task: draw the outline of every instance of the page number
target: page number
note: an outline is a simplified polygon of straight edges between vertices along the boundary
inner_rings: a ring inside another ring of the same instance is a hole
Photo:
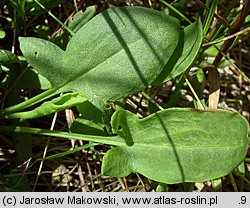
[[[241,202],[238,204],[246,204],[246,196],[241,196]]]

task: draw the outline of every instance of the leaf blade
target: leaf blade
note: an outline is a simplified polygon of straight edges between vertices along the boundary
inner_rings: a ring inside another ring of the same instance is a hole
[[[69,93],[65,94],[60,96],[60,97],[52,99],[51,101],[47,101],[45,102],[40,106],[30,111],[17,113],[10,114],[10,117],[15,118],[20,118],[22,122],[23,121],[28,119],[32,119],[55,113],[60,111],[77,105],[87,101],[87,98],[83,96],[78,93]]]
[[[64,83],[64,78],[62,78],[69,75],[61,68],[63,67],[62,58],[63,51],[59,47],[52,43],[48,41],[39,38],[25,37],[19,37],[20,47],[23,54],[28,63],[30,63],[36,71],[46,78],[51,83],[52,87],[56,86],[57,87],[61,86],[62,83]]]
[[[124,111],[116,112],[112,120],[115,131],[125,140],[127,145],[109,150],[103,158],[102,173],[117,177],[125,177],[127,173],[138,172],[151,179],[161,182],[171,184],[183,182],[200,182],[223,176],[233,170],[244,158],[247,150],[248,144],[247,131],[248,133],[248,124],[246,120],[238,114],[224,110],[220,110],[213,112],[193,111],[190,109],[182,109],[174,108],[161,111],[141,120],[134,115]],[[122,161],[117,161],[120,157]],[[237,129],[231,128],[237,126]]]
[[[121,98],[142,90],[150,84],[160,72],[172,54],[173,51],[177,45],[179,33],[179,22],[175,19],[156,11],[141,7],[124,7],[120,8],[109,9],[98,15],[84,25],[70,41],[67,47],[65,56],[69,57],[71,53],[76,55],[71,57],[70,64],[78,73],[78,82],[72,81],[69,87],[76,88],[88,96],[90,100],[98,99],[109,100]],[[85,57],[86,60],[79,64],[80,57]],[[83,47],[86,50],[78,50]],[[158,27],[154,26],[157,21]],[[84,79],[86,82],[79,82]],[[101,24],[102,31],[99,30]],[[85,68],[87,71],[80,69]],[[96,31],[99,31],[97,36]]]
[[[26,59],[34,68],[51,82],[52,86],[58,88],[59,92],[68,91],[77,91],[87,96],[89,100],[94,102],[96,105],[100,105],[100,100],[105,101],[118,99],[140,91],[152,83],[159,74],[171,56],[177,45],[180,30],[179,21],[163,13],[150,9],[142,7],[123,7],[119,8],[111,8],[94,17],[88,22],[70,39],[65,52],[53,44],[40,39],[30,38],[26,39],[20,38],[21,49]],[[157,27],[154,26],[157,22]]]
[[[179,42],[176,50],[164,69],[154,82],[155,83],[157,84],[168,81],[176,77],[182,73],[183,73],[190,67],[194,60],[197,55],[201,45],[203,37],[202,34],[203,34],[201,21],[197,20],[196,22],[183,29],[181,32]]]

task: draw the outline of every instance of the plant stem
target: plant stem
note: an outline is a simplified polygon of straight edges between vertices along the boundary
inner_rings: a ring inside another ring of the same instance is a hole
[[[218,0],[214,1],[213,1],[211,9],[210,9],[208,17],[206,22],[204,28],[203,32],[204,36],[206,35],[213,20],[215,12],[218,2]]]
[[[35,0],[34,0],[36,3],[37,4],[44,10],[55,20],[61,25],[73,36],[75,33],[69,28],[61,21],[54,15],[43,6],[39,1]]]
[[[200,100],[198,96],[192,86],[188,79],[187,79],[185,75],[184,76],[185,80],[193,94],[199,105],[199,106],[202,110],[206,110],[205,105],[204,107]]]
[[[158,109],[163,110],[164,108],[154,100],[147,94],[145,92],[141,92],[141,94],[153,104],[158,108]]]
[[[164,1],[165,0],[160,0],[160,2],[167,6],[167,7],[173,11],[178,15],[184,19],[184,20],[190,24],[192,24],[192,22],[184,15],[174,7],[170,4]]]
[[[88,143],[88,144],[81,146],[75,148],[68,151],[62,152],[55,154],[42,158],[38,159],[39,160],[48,160],[60,158],[73,153],[86,149],[99,145],[99,143]]]
[[[244,22],[245,18],[250,10],[250,0],[246,0],[243,7],[240,12],[237,18],[231,28],[229,32],[229,35],[231,35],[237,32],[239,32],[241,27]],[[234,41],[235,38],[231,38],[231,39],[226,40],[223,45],[222,44],[221,51],[225,54],[226,54]],[[217,55],[213,63],[213,65],[218,66],[223,56],[221,53]]]
[[[0,132],[9,132],[24,133],[41,135],[48,136],[64,138],[68,138],[86,141],[95,142],[109,145],[120,146],[126,146],[126,143],[124,139],[119,136],[100,136],[86,135],[74,133],[65,132],[61,131],[53,130],[48,130],[44,129],[27,127],[15,126],[0,126]]]
[[[0,117],[2,117],[4,115],[9,114],[14,112],[19,111],[31,106],[48,98],[58,93],[57,90],[57,88],[52,88],[30,99],[23,102],[7,108],[0,111]]]
[[[228,40],[232,38],[234,38],[242,34],[246,33],[250,31],[250,27],[248,27],[244,29],[231,35],[227,36],[223,38],[218,39],[207,43],[202,44],[203,47],[206,47],[212,45]]]
[[[229,27],[230,26],[228,22],[221,16],[215,13],[214,12],[214,16],[226,27]],[[205,10],[209,12],[210,12],[211,9],[205,4],[203,2],[199,0],[195,0],[197,4],[198,4]]]
[[[213,45],[221,54],[229,63],[233,66],[244,79],[249,83],[250,83],[250,78],[240,69],[239,68],[231,59],[229,59],[225,53],[215,45]]]
[[[231,181],[232,187],[233,185],[234,192],[238,192],[238,190],[237,185],[233,176],[232,171],[230,174],[229,172],[229,176]]]

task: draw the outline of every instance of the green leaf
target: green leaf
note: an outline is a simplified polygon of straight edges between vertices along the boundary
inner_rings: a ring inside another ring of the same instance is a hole
[[[95,15],[96,11],[96,6],[88,6],[84,12],[80,11],[75,14],[66,24],[69,29],[75,33],[85,24]],[[53,38],[53,42],[65,50],[66,46],[72,35],[69,32],[65,31],[61,31],[56,34],[57,35]]]
[[[100,136],[104,135],[108,135],[107,134],[104,129],[104,125],[100,123],[94,123],[96,122],[89,120],[83,118],[85,117],[78,117],[73,123],[70,129],[72,133],[79,133],[89,135],[98,135]]]
[[[213,46],[213,45],[209,47],[204,51],[203,55],[204,53],[205,56],[209,56],[216,57],[219,52],[216,48],[216,47]],[[220,42],[215,45],[219,48],[221,48],[223,44],[223,43],[224,42]]]
[[[72,19],[70,19],[67,25],[73,32],[76,32],[85,24],[95,15],[96,11],[96,6],[88,6],[84,12],[80,11],[75,14]]]
[[[39,73],[47,79],[53,87],[58,87],[64,82],[65,78],[69,76],[67,70],[64,70],[62,61],[63,59],[63,52],[59,47],[52,43],[48,41],[42,39],[34,38],[19,38],[20,43],[20,47],[26,59],[35,69]]]
[[[21,77],[19,81],[18,79],[17,86],[17,88],[22,89],[41,89],[45,90],[50,88],[51,86],[48,80],[40,74],[38,74],[36,70],[32,69],[30,69],[25,72],[24,76]]]
[[[248,130],[248,123],[245,118],[239,114],[225,110],[209,111],[199,111],[190,109],[173,108],[160,111],[145,118],[140,120],[133,114],[124,110],[120,110],[115,113],[112,118],[112,123],[113,131],[125,140],[126,144],[113,148],[106,153],[103,159],[102,168],[102,174],[117,177],[123,177],[133,172],[137,172],[151,179],[164,183],[171,184],[185,182],[196,182],[205,181],[223,176],[227,174],[239,165],[244,158],[247,150],[249,141],[247,136]]]
[[[103,113],[99,108],[98,108],[91,103],[92,102],[87,101],[83,103],[78,105],[77,106],[78,111],[81,113],[83,118],[85,119],[94,121],[96,123],[103,123],[103,117],[102,119]]]
[[[77,152],[82,150],[87,149],[91,147],[93,147],[99,145],[99,143],[90,143],[88,144],[74,148],[75,149],[69,150],[64,152],[51,155],[44,158],[38,159],[39,160],[50,160],[55,159],[66,156],[67,155]]]
[[[11,118],[21,118],[21,121],[23,121],[27,119],[31,119],[36,118],[47,115],[69,108],[86,101],[88,99],[78,93],[68,93],[61,96],[50,101],[45,102],[40,106],[33,110],[27,112],[23,112],[11,114]]]
[[[133,172],[137,172],[142,174],[151,179],[164,183],[169,184],[185,182],[199,182],[221,177],[227,174],[236,168],[244,159],[247,151],[249,142],[247,136],[249,128],[247,120],[240,114],[224,110],[211,111],[200,111],[186,108],[172,108],[160,111],[143,119],[139,119],[133,114],[124,110],[117,111],[112,117],[112,123],[113,131],[119,136],[104,136],[86,135],[57,131],[52,131],[43,129],[13,126],[0,126],[0,131],[7,132],[27,133],[66,138],[72,138],[80,140],[88,141],[117,146],[108,151],[103,158],[102,169],[102,174],[117,177],[123,177]]]
[[[72,37],[67,47],[66,53],[66,57],[72,56],[68,64],[78,72],[81,77],[76,80],[72,80],[70,84],[70,89],[74,88],[87,95],[90,99],[115,100],[129,95],[142,90],[150,84],[159,74],[171,56],[178,42],[179,32],[179,23],[177,20],[157,11],[141,7],[124,7],[120,8],[113,8],[105,11],[91,20]],[[82,62],[78,63],[82,57],[86,57]],[[84,78],[85,82],[78,82]],[[154,25],[157,21],[157,27]],[[102,30],[99,29],[101,25]]]
[[[194,60],[197,55],[201,45],[203,37],[202,34],[202,25],[200,20],[197,21],[183,30],[183,35],[184,39],[183,40],[183,47],[181,55],[177,62],[175,64],[173,70],[169,70],[172,72],[170,74],[165,81],[169,80],[177,76],[182,73],[192,64]]]
[[[71,131],[73,132],[91,135],[103,135],[112,134],[111,130],[111,126],[110,122],[111,116],[113,113],[112,109],[108,106],[103,106],[102,111],[98,108],[88,101],[87,101],[83,103],[76,106],[78,110],[81,114],[81,116],[77,118],[74,122],[71,127]]]
[[[5,31],[1,28],[0,29],[0,39],[3,39],[6,35]]]
[[[0,65],[5,65],[3,66],[9,67],[13,64],[15,64],[19,63],[19,60],[17,56],[11,52],[10,51],[1,49],[0,52]]]
[[[17,157],[17,159],[20,161],[25,161],[32,157],[32,136],[29,134],[19,134],[15,133],[17,134],[13,134],[13,139],[16,143],[15,142],[15,146]],[[23,124],[26,125],[28,124]]]
[[[167,64],[165,68],[159,76],[155,81],[154,83],[160,83],[165,82],[174,78],[182,73],[184,73],[190,66],[193,62],[198,53],[199,50],[202,42],[202,34],[203,36],[201,21],[199,20],[185,28],[181,32],[178,45],[170,60]]]
[[[101,102],[109,100],[115,100],[140,91],[152,83],[162,70],[172,55],[178,43],[180,30],[179,21],[176,19],[157,11],[151,9],[140,7],[122,7],[120,8],[111,8],[96,16],[84,25],[71,39],[68,44],[65,52],[53,44],[43,40],[35,38],[20,38],[20,47],[26,59],[34,68],[51,82],[52,87],[57,88],[58,92],[69,91],[76,91],[87,96],[89,100],[97,105]]]
[[[27,0],[20,0],[18,1],[14,0],[10,0],[10,4],[12,5],[13,9],[15,9],[17,12],[18,16],[21,16],[19,17],[24,18],[25,14],[25,9],[24,9],[26,1]]]

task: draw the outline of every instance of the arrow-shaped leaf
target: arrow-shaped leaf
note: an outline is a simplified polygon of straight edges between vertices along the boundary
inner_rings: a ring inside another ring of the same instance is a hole
[[[1,110],[0,114],[4,115],[19,111],[44,100],[60,92],[74,91],[86,95],[89,101],[99,108],[107,101],[116,100],[141,91],[150,84],[155,83],[159,84],[178,75],[186,70],[193,61],[199,49],[202,37],[202,28],[199,21],[180,31],[178,20],[163,13],[150,9],[142,7],[121,7],[119,8],[111,8],[96,16],[84,25],[74,36],[69,42],[66,51],[62,50],[54,44],[44,40],[36,38],[20,38],[20,47],[27,61],[43,76],[50,82],[51,88],[45,92],[24,102],[14,106]]]
[[[248,124],[245,118],[239,114],[224,110],[218,110],[213,112],[205,111],[197,111],[189,109],[172,108],[158,112],[144,119],[139,119],[133,114],[127,111],[120,110],[115,113],[112,118],[112,123],[113,129],[121,137],[125,140],[126,144],[113,148],[106,153],[103,159],[102,168],[102,174],[117,177],[123,177],[133,172],[138,172],[147,177],[157,181],[170,184],[184,182],[195,182],[204,181],[223,176],[227,174],[239,165],[244,158],[248,147]]]
[[[123,7],[119,8],[111,8],[96,16],[88,22],[72,37],[67,46],[66,51],[63,51],[53,44],[43,40],[35,38],[20,38],[20,47],[27,61],[41,74],[51,82],[52,88],[56,88],[58,92],[67,91],[77,91],[87,96],[90,101],[109,100],[121,98],[142,90],[154,81],[168,61],[172,55],[178,43],[180,30],[179,22],[178,20],[163,13],[150,9],[142,7]]]
[[[246,119],[239,114],[224,110],[219,110],[211,112],[207,111],[197,111],[190,109],[173,108],[160,111],[145,118],[140,120],[133,114],[124,110],[118,110],[112,117],[112,123],[113,131],[119,134],[116,136],[103,136],[87,135],[25,127],[9,126],[0,126],[0,131],[35,134],[82,140],[117,146],[108,151],[103,158],[102,169],[102,174],[117,177],[123,177],[133,172],[137,172],[142,174],[151,179],[161,182],[170,184],[184,182],[198,182],[216,178],[226,175],[240,164],[246,155],[249,141],[247,136],[249,127]]]

